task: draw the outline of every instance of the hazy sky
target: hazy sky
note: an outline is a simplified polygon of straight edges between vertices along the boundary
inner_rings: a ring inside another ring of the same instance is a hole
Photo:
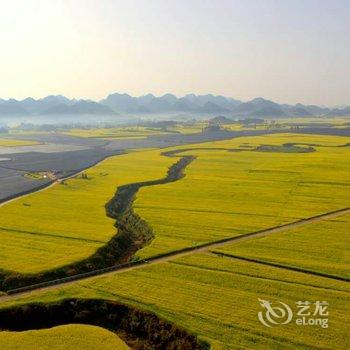
[[[191,92],[220,94],[246,100],[259,96],[286,103],[350,104],[350,0],[211,0],[60,0],[0,0],[0,98],[42,97],[49,94],[62,94],[72,97],[99,99],[111,92],[126,92],[137,96],[150,92],[159,95],[168,92],[181,95]]]

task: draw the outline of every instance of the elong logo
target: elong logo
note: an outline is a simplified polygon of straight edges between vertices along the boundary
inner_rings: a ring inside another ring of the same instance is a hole
[[[295,319],[295,324],[299,326],[320,326],[323,328],[328,328],[328,317],[312,317],[315,316],[329,316],[328,307],[328,302],[324,301],[316,301],[313,303],[309,301],[298,301],[295,303],[298,310],[295,314],[300,317]],[[265,326],[270,328],[273,326],[284,325],[290,323],[293,318],[293,312],[290,306],[283,302],[279,301],[274,303],[270,301],[261,299],[259,298],[260,305],[264,308],[264,311],[258,311],[258,320]],[[313,312],[312,311],[311,305],[314,305]]]
[[[272,302],[263,299],[259,299],[261,307],[265,308],[264,314],[262,311],[258,312],[258,317],[261,323],[269,328],[273,325],[281,324],[285,324],[289,323],[292,319],[293,313],[290,307],[286,304],[282,302],[278,303],[282,306],[272,306]]]

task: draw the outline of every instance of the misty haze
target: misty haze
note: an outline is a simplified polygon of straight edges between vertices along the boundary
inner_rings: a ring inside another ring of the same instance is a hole
[[[325,1],[223,0],[211,1],[133,0],[3,0],[0,13],[0,323],[0,350],[120,350],[349,349],[350,213],[350,2],[343,0]]]

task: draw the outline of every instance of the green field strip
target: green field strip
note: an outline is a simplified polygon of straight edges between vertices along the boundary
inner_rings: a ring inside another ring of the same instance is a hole
[[[348,292],[350,295],[350,287],[342,289],[338,289],[333,287],[321,287],[314,283],[310,283],[306,280],[303,282],[287,281],[283,279],[279,279],[275,276],[263,277],[260,276],[255,273],[246,273],[242,271],[233,271],[220,267],[202,266],[199,264],[183,262],[175,261],[170,261],[169,264],[173,264],[182,266],[189,269],[206,271],[211,272],[216,272],[219,274],[228,275],[226,276],[232,275],[254,279],[258,281],[261,280],[267,281],[278,282],[285,284],[298,285],[303,286],[307,286],[319,289],[327,289],[335,291],[344,292]],[[224,255],[222,258],[226,258],[235,259],[234,262],[244,259],[238,259],[230,257]],[[293,271],[298,273],[302,273],[302,271],[287,269],[285,270]],[[273,267],[277,266],[264,264],[266,266]],[[260,263],[250,261],[250,263],[258,264]],[[341,279],[335,279],[333,280],[345,281]],[[325,276],[313,275],[319,277],[323,277]],[[245,259],[244,262],[249,263]],[[256,265],[252,265],[252,266],[256,268]]]
[[[130,349],[116,334],[99,327],[87,325],[72,324],[70,325],[64,325],[42,330],[35,330],[19,332],[14,332],[4,331],[0,332],[0,342],[3,349],[10,350],[34,350],[43,350],[54,349],[58,350],[71,349],[78,349],[85,350],[89,349],[100,350],[125,350]]]
[[[338,280],[343,281],[350,281],[350,278],[347,278],[343,277],[319,272],[300,268],[296,266],[291,266],[274,263],[266,262],[266,261],[249,258],[248,258],[241,256],[219,252],[211,251],[212,254],[222,257],[232,258],[247,261],[245,262],[250,262],[275,267],[289,270],[307,274]]]
[[[76,237],[63,236],[59,234],[53,233],[46,233],[29,231],[14,229],[9,228],[5,227],[0,227],[0,233],[3,231],[10,233],[12,232],[17,233],[21,233],[30,235],[34,235],[52,237],[59,238],[67,240],[75,240],[83,242],[96,243],[100,243],[98,244],[105,243],[106,242],[99,240],[88,239]]]
[[[18,147],[25,146],[38,145],[39,143],[40,142],[29,140],[20,140],[8,138],[0,138],[0,147]]]
[[[292,268],[296,268],[327,276],[332,276],[349,281],[350,277],[349,271],[350,257],[350,253],[348,248],[350,244],[350,236],[349,232],[350,222],[350,214],[346,213],[335,218],[328,218],[322,221],[313,223],[305,227],[293,228],[285,231],[279,235],[264,237],[249,242],[244,242],[234,245],[228,245],[215,249],[215,253],[222,253],[260,261],[265,263],[286,266]]]
[[[248,212],[244,213],[245,212],[236,212],[220,210],[208,209],[199,209],[179,208],[180,207],[174,208],[170,206],[152,206],[134,205],[135,209],[137,208],[151,210],[159,211],[160,210],[167,210],[185,212],[203,213],[208,214],[212,213],[215,214],[220,214],[231,215],[235,216],[238,215],[247,216],[251,216],[252,214]],[[258,216],[263,218],[266,217],[274,217],[273,215],[256,213],[255,216]],[[299,219],[294,217],[290,217],[290,219]]]
[[[47,265],[53,261],[57,264],[65,264],[68,254],[71,259],[81,259],[97,250],[100,245],[99,243],[68,239],[54,236],[30,235],[31,248],[28,252],[28,234],[14,231],[9,232],[5,231],[0,231],[1,242],[3,248],[0,252],[1,268],[2,272],[10,269],[23,271],[23,273],[38,273],[44,270]]]

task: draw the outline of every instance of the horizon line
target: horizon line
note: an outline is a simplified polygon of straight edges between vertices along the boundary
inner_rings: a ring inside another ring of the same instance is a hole
[[[109,96],[114,94],[125,95],[129,96],[133,98],[137,98],[144,97],[150,95],[154,96],[155,98],[159,98],[163,97],[167,95],[174,95],[177,99],[192,95],[199,97],[204,96],[223,97],[227,99],[232,99],[243,103],[252,101],[256,99],[261,99],[273,102],[282,105],[290,105],[294,106],[299,104],[306,106],[317,106],[319,107],[330,108],[349,107],[350,105],[345,103],[332,105],[320,104],[314,103],[310,103],[306,104],[298,102],[297,103],[277,102],[272,99],[259,96],[246,100],[233,97],[225,95],[210,93],[199,94],[191,92],[184,94],[177,94],[169,92],[162,94],[155,94],[151,92],[146,93],[139,95],[133,95],[127,92],[116,92],[118,91],[109,93],[104,97],[100,99],[87,98],[81,97],[67,97],[70,96],[60,93],[50,93],[42,97],[37,97],[28,96],[24,98],[14,98],[16,97],[2,98],[0,95],[0,101],[9,101],[13,100],[19,102],[24,101],[28,99],[32,99],[36,101],[42,100],[48,97],[62,97],[66,98],[70,100],[83,101],[90,101],[99,103],[100,102]]]

